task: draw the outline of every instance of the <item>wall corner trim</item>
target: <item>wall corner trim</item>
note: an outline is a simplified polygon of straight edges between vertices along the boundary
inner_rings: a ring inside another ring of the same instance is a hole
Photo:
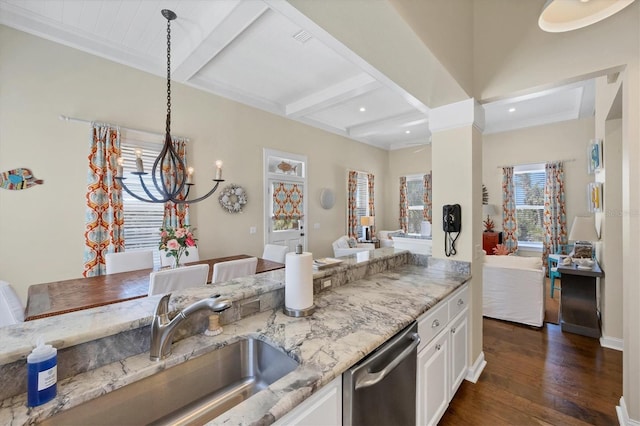
[[[624,399],[624,395],[620,399],[620,405],[616,406],[616,410],[620,426],[640,426],[640,422],[629,418],[629,416]]]
[[[603,335],[600,339],[600,346],[606,348],[612,349],[620,351],[623,351],[624,343],[623,339],[606,336]]]
[[[468,370],[466,375],[465,380],[475,383],[477,382],[487,363],[484,357],[484,352],[480,352],[477,358],[473,364]]]

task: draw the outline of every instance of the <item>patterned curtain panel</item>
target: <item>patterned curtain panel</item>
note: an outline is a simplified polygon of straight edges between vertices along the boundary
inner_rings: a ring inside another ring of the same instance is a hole
[[[432,172],[428,172],[430,173],[423,175],[424,195],[424,205],[423,216],[425,221],[432,222]]]
[[[375,217],[374,188],[374,174],[367,174],[368,186],[368,199],[369,197],[368,204],[369,216]],[[375,221],[374,225],[370,225],[370,234],[372,238],[375,236]]]
[[[549,253],[556,253],[558,246],[567,244],[567,231],[564,180],[564,168],[562,162],[555,162],[545,164],[545,174],[546,180],[544,194],[544,221],[543,264],[546,264]]]
[[[190,224],[189,219],[189,211],[188,204],[177,204],[169,201],[165,203],[164,210],[163,227],[181,227]],[[162,169],[165,174],[165,183],[169,188],[175,183],[180,184],[180,182],[176,182],[176,174],[172,172],[173,166],[167,157],[162,164]],[[173,146],[177,153],[184,163],[187,168],[186,151],[187,140],[183,138],[172,138]],[[179,199],[185,199],[187,189],[186,185],[181,195],[179,195]],[[182,176],[183,170],[178,163],[177,167],[179,176]]]
[[[502,189],[503,193],[503,210],[502,214],[503,218],[503,244],[505,245],[509,252],[515,252],[518,247],[517,232],[516,209],[515,193],[514,174],[514,167],[504,167],[503,170]]]
[[[357,171],[348,171],[348,200],[347,211],[348,215],[347,222],[347,231],[348,237],[353,238],[357,238],[357,219],[356,210],[357,204],[356,200],[357,190]]]
[[[399,209],[400,207],[399,222],[400,228],[406,233],[408,229],[408,208],[407,185],[407,181],[405,176],[400,176],[400,198]]]
[[[278,183],[274,183],[273,190],[273,219],[300,219],[303,215],[303,190],[301,186],[296,184],[280,182]]]
[[[120,134],[118,129],[104,124],[92,123],[87,181],[85,232],[84,267],[83,275],[86,277],[102,275],[106,273],[105,257],[106,253],[124,251],[122,188],[114,178],[117,172],[117,159],[120,155]]]

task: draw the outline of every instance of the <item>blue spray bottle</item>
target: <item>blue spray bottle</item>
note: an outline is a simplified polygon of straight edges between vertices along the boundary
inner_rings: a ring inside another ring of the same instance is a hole
[[[39,337],[37,345],[27,357],[28,381],[28,406],[33,407],[41,405],[51,400],[56,396],[57,390],[57,349],[49,345],[45,345],[43,340]]]

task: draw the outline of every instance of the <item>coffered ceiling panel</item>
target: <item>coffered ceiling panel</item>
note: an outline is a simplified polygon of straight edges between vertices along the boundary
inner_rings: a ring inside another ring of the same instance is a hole
[[[161,9],[172,9],[179,17],[171,23],[172,60],[172,79],[176,81],[380,148],[391,149],[429,143],[429,108],[369,64],[284,0],[0,0],[0,23],[68,46],[160,76],[166,76],[166,20],[161,14]],[[485,105],[488,132],[502,131],[593,114],[593,86],[575,84],[569,87],[548,90],[540,94],[496,101]]]

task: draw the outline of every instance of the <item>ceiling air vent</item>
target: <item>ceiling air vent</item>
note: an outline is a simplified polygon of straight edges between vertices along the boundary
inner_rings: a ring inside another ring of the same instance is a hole
[[[301,30],[292,36],[294,39],[302,44],[306,43],[306,42],[312,38],[311,34],[304,30]]]

